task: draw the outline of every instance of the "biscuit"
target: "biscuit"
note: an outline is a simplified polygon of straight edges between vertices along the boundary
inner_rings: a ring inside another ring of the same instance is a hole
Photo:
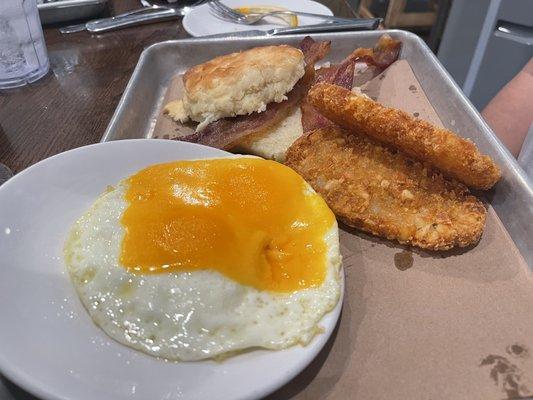
[[[242,52],[234,53],[218,57],[192,68],[186,72],[183,78],[185,92],[180,107],[184,112],[176,113],[166,112],[172,115],[182,123],[189,119],[200,123],[198,129],[202,129],[207,124],[218,119],[264,111],[268,103],[275,102],[280,102],[286,99],[286,95],[304,74],[304,56],[301,50],[287,45],[257,47]]]

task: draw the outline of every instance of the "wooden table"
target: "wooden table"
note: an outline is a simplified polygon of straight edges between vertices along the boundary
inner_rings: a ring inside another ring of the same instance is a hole
[[[16,173],[38,161],[63,151],[99,141],[111,117],[143,49],[156,42],[189,37],[179,21],[168,21],[96,35],[83,32],[62,36],[56,27],[46,28],[44,32],[51,65],[49,74],[38,82],[23,88],[0,92],[0,160]],[[346,0],[322,0],[337,16],[353,17],[354,13]],[[136,0],[110,0],[110,12],[114,14],[138,7],[140,3]]]

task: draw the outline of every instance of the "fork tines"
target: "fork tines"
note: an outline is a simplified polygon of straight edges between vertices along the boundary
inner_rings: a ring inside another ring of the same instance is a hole
[[[236,21],[240,20],[243,16],[242,14],[237,12],[224,4],[218,0],[211,0],[208,4],[211,10],[217,17],[228,20],[232,21]]]

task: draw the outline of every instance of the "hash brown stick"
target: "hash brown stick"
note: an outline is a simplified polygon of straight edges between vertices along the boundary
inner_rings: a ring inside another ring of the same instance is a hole
[[[473,142],[458,136],[451,131],[437,127],[427,122],[413,117],[407,113],[397,109],[385,107],[365,96],[358,95],[344,88],[334,85],[321,83],[314,86],[308,93],[308,100],[315,107],[327,118],[344,127],[359,134],[365,134],[402,151],[408,155],[423,162],[427,162],[470,187],[478,189],[489,189],[501,178],[501,171],[489,156],[481,154]]]
[[[476,243],[481,236],[485,222],[486,210],[482,203],[470,194],[466,186],[456,181],[448,180],[435,170],[429,169],[422,164],[367,137],[351,134],[338,127],[330,127],[315,130],[297,140],[288,150],[286,164],[299,173],[324,199],[339,219],[348,225],[385,238],[431,250],[445,250],[456,246],[463,247]]]

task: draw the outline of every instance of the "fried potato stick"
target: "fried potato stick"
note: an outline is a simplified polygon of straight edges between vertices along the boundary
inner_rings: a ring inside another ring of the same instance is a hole
[[[385,107],[365,96],[358,95],[339,86],[323,83],[314,86],[308,93],[308,100],[317,110],[329,119],[343,127],[358,134],[364,134],[396,148],[416,159],[430,164],[440,169],[443,173],[455,178],[470,187],[478,189],[490,189],[501,177],[500,169],[489,156],[481,154],[473,142],[458,136],[449,130],[437,127],[427,122],[413,117],[407,113],[397,109]]]
[[[468,189],[460,183],[446,179],[438,172],[365,136],[352,134],[337,127],[329,127],[315,130],[297,140],[288,150],[286,164],[299,173],[324,199],[340,220],[348,225],[379,236],[431,250],[445,250],[457,246],[464,247],[477,242],[481,236],[485,222],[486,210],[482,203],[469,193]]]

